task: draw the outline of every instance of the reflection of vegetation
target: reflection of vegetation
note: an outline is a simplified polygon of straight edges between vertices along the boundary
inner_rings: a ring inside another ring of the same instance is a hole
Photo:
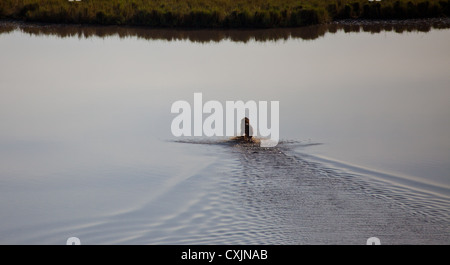
[[[385,31],[405,32],[416,31],[426,32],[432,29],[450,28],[450,18],[439,18],[437,19],[422,19],[412,20],[390,21],[346,20],[324,24],[293,28],[263,29],[229,29],[225,30],[209,29],[184,30],[176,29],[153,29],[142,27],[112,26],[62,25],[35,24],[31,23],[11,22],[0,22],[0,33],[7,33],[17,30],[34,35],[51,35],[61,37],[77,37],[81,38],[98,37],[119,36],[120,38],[135,37],[151,40],[188,40],[196,42],[206,42],[228,40],[240,42],[246,42],[251,40],[262,41],[286,40],[292,38],[307,40],[315,39],[326,34],[327,32],[334,33],[338,31],[351,32],[358,32],[362,31],[374,33]]]
[[[450,0],[384,0],[371,2],[367,0],[152,0],[86,0],[70,2],[66,0],[0,0],[0,17],[5,18],[44,22],[67,23],[82,23],[112,25],[141,25],[157,27],[225,27],[231,28],[252,27],[290,27],[321,23],[341,19],[357,18],[372,19],[400,19],[450,16]]]

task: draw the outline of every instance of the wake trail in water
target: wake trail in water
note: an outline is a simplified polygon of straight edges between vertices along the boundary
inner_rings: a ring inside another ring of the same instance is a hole
[[[382,244],[450,244],[450,200],[425,193],[420,193],[406,187],[342,172],[310,160],[294,151],[294,147],[316,144],[305,141],[281,141],[277,147],[261,148],[258,144],[226,139],[178,140],[172,142],[180,144],[177,148],[184,149],[188,144],[191,160],[183,165],[189,169],[176,176],[166,176],[170,181],[155,193],[148,194],[146,202],[134,205],[130,209],[105,216],[101,216],[75,221],[76,225],[46,224],[42,227],[32,227],[33,231],[47,231],[46,227],[51,226],[53,232],[44,236],[35,235],[45,242],[63,238],[69,234],[76,235],[87,244],[314,244],[365,244],[369,237],[378,237]],[[142,185],[155,185],[150,176]],[[206,153],[208,163],[203,162]]]
[[[276,239],[263,243],[324,244],[358,244],[372,236],[377,236],[387,244],[408,244],[449,243],[450,199],[429,193],[416,191],[407,187],[373,179],[363,178],[355,174],[347,174],[306,159],[297,153],[292,152],[292,146],[315,144],[298,141],[282,141],[276,148],[262,148],[255,144],[236,141],[221,141],[216,143],[226,148],[229,155],[235,162],[234,169],[226,171],[224,175],[220,177],[224,179],[224,189],[229,191],[232,196],[222,201],[239,201],[242,211],[257,220],[263,219],[266,227],[277,227]],[[202,143],[208,145],[215,145],[214,141],[206,142],[195,141],[186,143]],[[271,236],[263,233],[267,239]]]

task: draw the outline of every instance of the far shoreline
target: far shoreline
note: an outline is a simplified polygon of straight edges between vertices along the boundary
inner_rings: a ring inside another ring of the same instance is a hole
[[[251,29],[292,28],[313,25],[317,25],[344,20],[398,20],[413,19],[446,18],[450,17],[450,0],[310,0],[258,1],[236,0],[219,0],[208,2],[193,0],[178,1],[174,0],[143,0],[123,1],[119,0],[75,1],[45,0],[1,0],[0,5],[0,20],[6,19],[37,23],[98,25],[176,29]]]

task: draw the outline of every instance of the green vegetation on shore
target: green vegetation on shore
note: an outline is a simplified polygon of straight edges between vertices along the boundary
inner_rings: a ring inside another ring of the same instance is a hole
[[[78,1],[58,0],[0,0],[0,18],[39,22],[62,23],[79,23],[109,25],[130,25],[160,27],[245,28],[294,27],[312,24],[316,24],[343,19],[399,19],[441,17],[450,17],[450,0],[383,0],[379,1],[357,0],[206,0],[85,0]]]

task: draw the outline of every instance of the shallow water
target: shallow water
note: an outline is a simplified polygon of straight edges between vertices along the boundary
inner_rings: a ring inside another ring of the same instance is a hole
[[[369,237],[378,236],[383,244],[448,244],[450,228],[450,149],[448,138],[450,134],[449,103],[450,35],[448,29],[432,29],[427,32],[408,31],[400,34],[392,31],[346,33],[339,29],[333,34],[319,28],[278,33],[259,31],[258,36],[271,36],[268,41],[243,37],[242,32],[213,35],[214,41],[194,42],[184,38],[144,38],[131,34],[124,37],[116,35],[81,37],[77,34],[79,28],[37,27],[22,29],[10,25],[0,36],[0,166],[0,244],[64,244],[68,237],[77,236],[83,244],[364,244]],[[282,140],[278,147],[266,149],[221,138],[174,138],[170,132],[170,124],[175,115],[170,113],[171,104],[180,99],[193,102],[193,92],[202,92],[205,100],[276,100],[280,101],[280,133]],[[239,36],[244,42],[216,36]],[[200,39],[208,40],[204,31]]]

